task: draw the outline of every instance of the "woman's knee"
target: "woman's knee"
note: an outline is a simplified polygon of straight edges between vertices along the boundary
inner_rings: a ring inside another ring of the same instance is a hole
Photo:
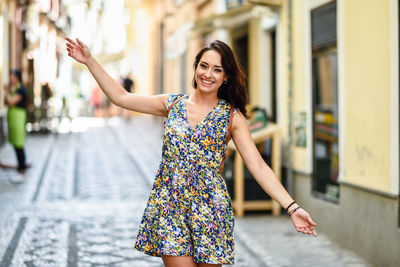
[[[192,256],[172,256],[166,255],[161,257],[166,267],[198,267],[199,265],[195,262],[194,261]]]

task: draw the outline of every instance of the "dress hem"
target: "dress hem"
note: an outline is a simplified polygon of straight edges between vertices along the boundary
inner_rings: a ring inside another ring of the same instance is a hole
[[[138,248],[137,246],[134,246],[135,249],[147,255],[156,257],[169,256],[189,256],[193,257],[193,260],[197,263],[215,264],[232,265],[235,263],[233,262],[220,262],[204,261],[200,261],[193,256],[194,255],[188,254],[181,255],[165,254],[161,253],[152,251],[153,250],[146,250],[142,248]]]

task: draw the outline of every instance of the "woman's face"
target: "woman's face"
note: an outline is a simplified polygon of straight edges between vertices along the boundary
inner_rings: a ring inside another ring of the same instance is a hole
[[[206,93],[217,92],[219,88],[227,77],[221,63],[221,55],[217,51],[211,50],[207,50],[202,56],[199,62],[195,72],[195,78],[197,85],[197,90],[200,90]]]

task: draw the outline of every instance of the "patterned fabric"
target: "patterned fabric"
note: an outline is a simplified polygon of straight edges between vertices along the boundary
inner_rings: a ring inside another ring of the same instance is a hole
[[[230,104],[222,99],[204,119],[194,127],[190,127],[187,117],[186,101],[189,96],[185,96],[172,107],[165,125],[162,159],[140,226],[135,246],[140,251],[153,256],[169,255],[182,256],[193,256],[195,262],[218,264],[234,264],[234,243],[233,232],[234,224],[231,200],[227,190],[225,182],[219,171],[227,147],[226,142],[230,117]],[[172,103],[183,95],[173,94],[168,97],[167,104],[167,110]]]

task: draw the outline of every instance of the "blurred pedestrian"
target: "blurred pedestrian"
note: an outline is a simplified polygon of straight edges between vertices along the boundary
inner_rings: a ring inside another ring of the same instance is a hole
[[[97,86],[93,88],[91,92],[91,96],[90,100],[92,108],[92,116],[96,117],[98,116],[98,112],[100,108],[101,98],[101,89]]]
[[[91,55],[87,46],[78,39],[74,40],[67,38],[67,48],[69,56],[86,65],[106,95],[117,105],[130,110],[166,117],[165,130],[161,163],[139,228],[135,248],[149,255],[162,257],[165,266],[220,266],[224,264],[233,264],[234,260],[233,214],[231,201],[224,181],[221,175],[228,142],[231,137],[248,168],[257,181],[266,192],[282,206],[286,208],[297,231],[316,236],[315,225],[309,214],[294,201],[264,161],[253,142],[248,126],[245,107],[247,99],[245,77],[230,47],[218,40],[209,44],[198,53],[195,59],[193,85],[195,91],[193,95],[168,94],[149,96],[129,93],[110,77]]]
[[[133,93],[132,88],[133,90],[134,84],[133,80],[128,77],[125,77],[123,80],[123,86],[126,91],[130,93]]]
[[[49,84],[47,82],[41,86],[41,103],[40,107],[41,115],[41,119],[40,117],[41,123],[39,124],[43,125],[44,131],[48,131],[50,127],[49,126],[49,101],[52,96],[53,96],[53,92]]]
[[[20,70],[11,70],[10,75],[10,85],[6,87],[6,102],[8,106],[7,118],[8,130],[8,142],[13,145],[16,155],[18,164],[17,169],[17,175],[11,178],[11,182],[20,183],[25,181],[25,169],[27,168],[24,147],[26,136],[26,131],[25,127],[27,114],[26,111],[28,99],[27,91],[22,82],[22,76]]]
[[[130,93],[133,93],[134,87],[134,81],[128,76],[122,79],[122,84],[125,90]],[[121,107],[120,114],[123,118],[128,119],[130,118],[130,111],[126,109]]]

